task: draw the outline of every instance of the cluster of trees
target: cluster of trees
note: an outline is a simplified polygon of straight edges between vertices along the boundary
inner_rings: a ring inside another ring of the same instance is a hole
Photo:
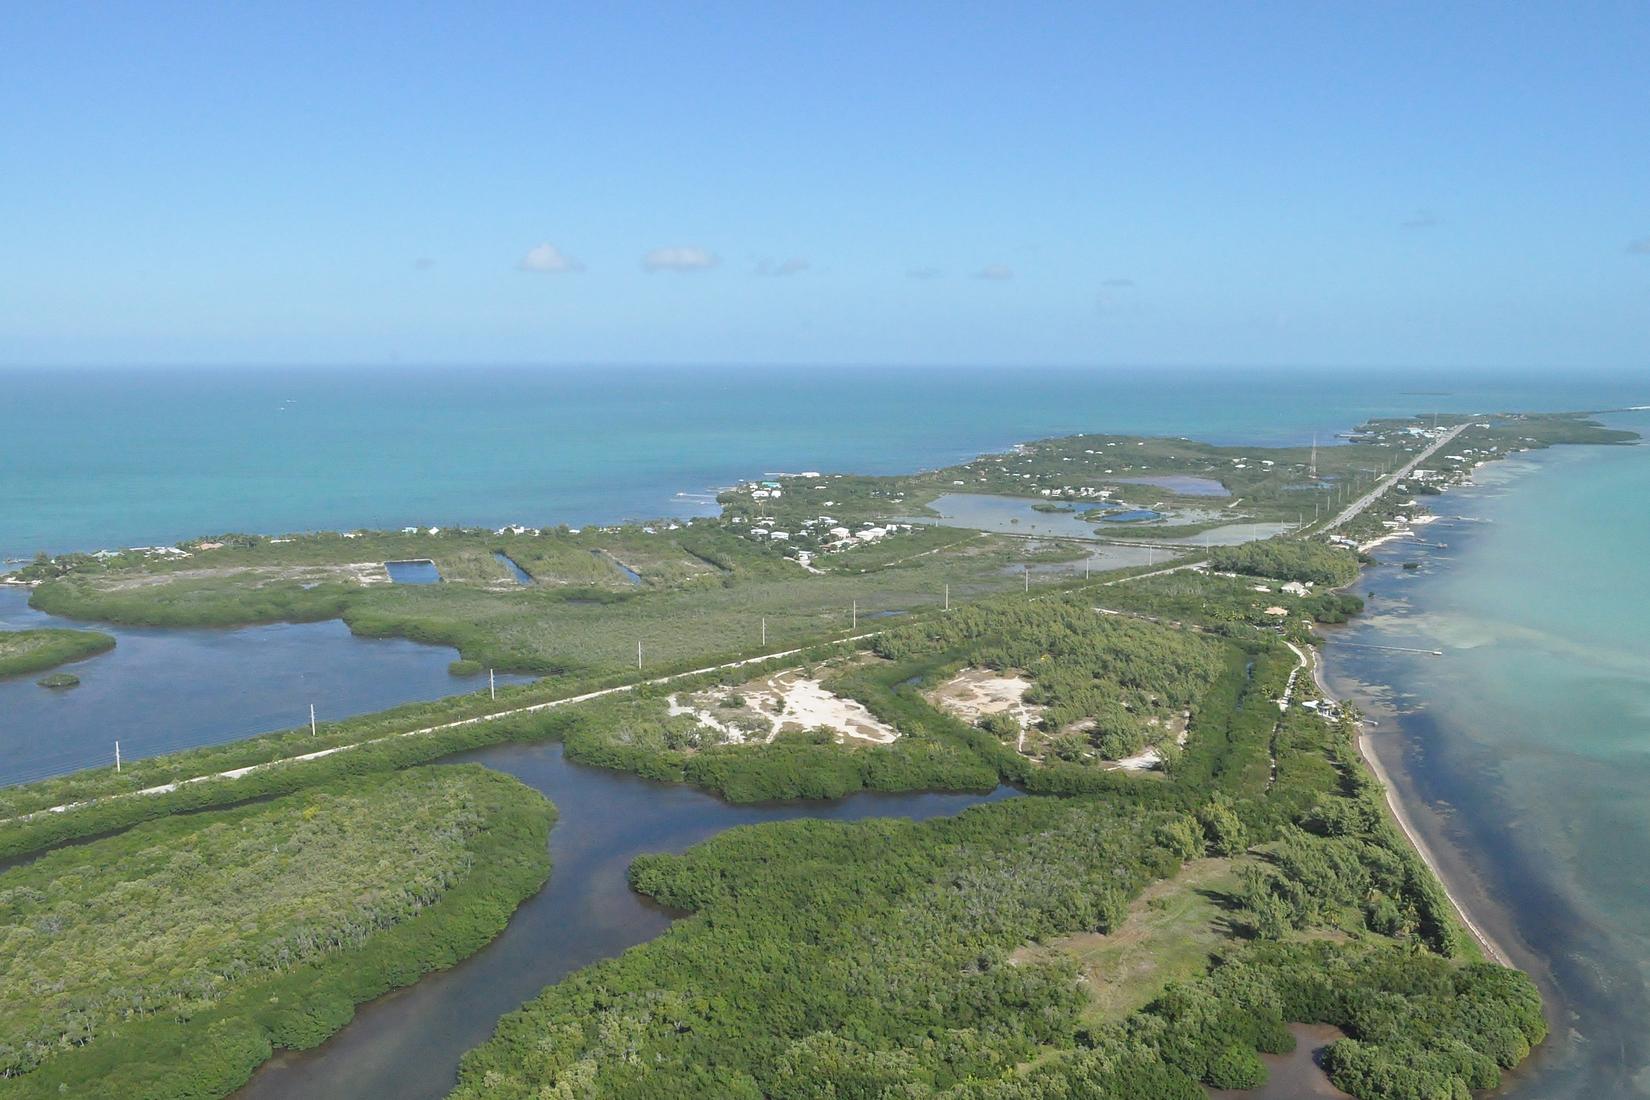
[[[1336,1048],[1335,1080],[1364,1100],[1419,1100],[1490,1082],[1542,1036],[1539,1002],[1527,978],[1499,967],[1449,960],[1418,938],[1363,932],[1336,940],[1295,936],[1230,945],[1202,977],[1170,987],[1143,1011],[1110,1023],[1089,1018],[1073,964],[1054,953],[1015,955],[1019,944],[1069,931],[1112,931],[1143,884],[1173,873],[1187,857],[1279,847],[1279,861],[1332,863],[1328,853],[1304,854],[1304,830],[1255,810],[1269,792],[1236,798],[1168,784],[1135,784],[1139,797],[1013,799],[931,822],[791,823],[731,831],[680,856],[645,857],[632,865],[632,885],[668,906],[694,913],[663,938],[572,976],[502,1021],[494,1039],[466,1056],[456,1096],[772,1097],[937,1096],[971,1100],[1194,1098],[1204,1086],[1248,1088],[1265,1080],[1258,1052],[1290,1049],[1286,1020],[1333,1023],[1353,1037]],[[1290,780],[1315,789],[1317,801],[1300,820],[1372,836],[1382,823],[1330,765],[1327,774]],[[1329,871],[1304,875],[1301,898],[1307,927],[1346,900],[1346,881]],[[1375,855],[1392,890],[1403,891],[1402,873]],[[1321,750],[1343,734],[1320,721]],[[1196,813],[1174,807],[1201,795]]]
[[[921,741],[965,748],[1032,790],[1068,794],[1105,791],[1107,798],[1021,799],[926,823],[798,824],[733,831],[680,857],[647,857],[632,867],[636,888],[694,916],[661,939],[549,989],[466,1059],[458,1096],[580,1095],[788,1097],[934,1095],[971,1100],[1202,1096],[1202,1086],[1250,1088],[1265,1080],[1258,1053],[1290,1047],[1285,1021],[1334,1023],[1351,1037],[1335,1047],[1334,1080],[1363,1100],[1422,1100],[1492,1083],[1544,1034],[1537,994],[1523,974],[1457,958],[1466,947],[1441,888],[1385,817],[1378,790],[1356,757],[1353,728],[1298,707],[1280,713],[1275,704],[1294,664],[1293,653],[1257,635],[1218,650],[1212,683],[1195,703],[1191,744],[1167,783],[1145,783],[1058,763],[1036,768],[995,747],[995,737],[932,711],[908,680],[955,667],[957,653],[979,654],[1026,619],[990,607],[945,635],[916,626],[889,635],[891,663],[844,679],[856,697]],[[1251,943],[1233,941],[1201,978],[1171,987],[1139,1014],[1104,1024],[1087,1017],[1071,966],[1050,955],[1010,959],[1017,945],[1056,933],[1114,928],[1143,884],[1172,873],[1182,860],[1207,854],[1260,860],[1232,904],[1258,934]]]
[[[458,1096],[504,1097],[570,1094],[635,1097],[878,1095],[907,1088],[922,1094],[999,1076],[1047,1046],[1071,1040],[1084,1001],[1069,964],[1011,963],[1009,955],[1024,938],[1075,928],[1114,928],[1131,893],[1178,863],[1154,838],[1171,814],[1131,815],[1096,802],[1019,798],[925,824],[880,820],[851,826],[814,821],[731,831],[679,857],[647,857],[632,867],[633,885],[666,905],[698,913],[662,939],[575,975],[503,1021],[495,1039],[466,1057]]]
[[[1357,577],[1358,560],[1351,551],[1316,540],[1275,538],[1213,549],[1208,556],[1210,567],[1215,570],[1281,580],[1337,586],[1349,583]]]
[[[843,746],[809,731],[779,735],[770,743],[725,744],[720,732],[701,725],[689,715],[670,715],[662,699],[648,696],[603,700],[568,714],[555,734],[565,741],[568,760],[631,772],[662,781],[687,782],[712,790],[734,803],[803,798],[836,798],[861,790],[985,790],[997,785],[1000,773],[991,760],[983,760],[966,744],[948,735],[940,715],[895,715],[903,736],[889,745]],[[874,678],[848,676],[833,683],[834,689],[887,703],[893,695]]]
[[[1200,698],[1223,666],[1223,646],[1217,639],[1140,620],[1097,613],[1086,598],[1058,598],[1035,602],[995,600],[963,608],[943,618],[911,624],[881,635],[872,645],[880,655],[896,660],[942,651],[969,665],[1024,672],[1032,682],[1024,699],[1042,708],[1041,731],[1056,738],[1050,747],[1055,758],[1074,763],[1097,758],[1118,759],[1139,752],[1147,743],[1161,740],[1171,721]],[[1011,737],[1019,731],[997,718],[981,725],[999,736]]]
[[[24,674],[41,671],[108,651],[116,645],[115,638],[103,632],[58,628],[42,628],[14,631],[0,630],[0,677]]]
[[[0,1092],[21,1096],[123,1092],[159,1097],[221,1095],[242,1082],[274,1047],[311,1047],[350,1020],[356,1004],[468,955],[498,932],[519,900],[541,885],[548,872],[547,833],[554,812],[541,796],[508,777],[473,766],[412,769],[319,786],[273,801],[236,809],[164,818],[84,845],[54,850],[6,873],[0,900]]]

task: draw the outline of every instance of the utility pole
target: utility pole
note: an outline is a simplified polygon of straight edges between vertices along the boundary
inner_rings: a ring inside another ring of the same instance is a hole
[[[1030,575],[1029,568],[1029,564],[1024,565],[1025,592],[1029,593],[1029,581]]]
[[[638,670],[642,670],[643,654],[643,646],[642,641],[638,638],[637,647],[637,666]]]
[[[1091,574],[1092,556],[1091,555],[1085,559],[1085,580],[1090,579]]]
[[[496,690],[495,671],[489,668],[489,690],[491,699],[496,701]]]
[[[949,585],[947,582],[944,587],[944,610],[949,612]]]
[[[309,707],[310,713],[310,721],[312,737],[316,735],[317,729],[315,707],[312,702]]]
[[[114,743],[115,763],[117,774],[121,772],[121,757],[119,743],[117,739]]]
[[[851,629],[857,632],[857,599],[852,601],[851,614]]]

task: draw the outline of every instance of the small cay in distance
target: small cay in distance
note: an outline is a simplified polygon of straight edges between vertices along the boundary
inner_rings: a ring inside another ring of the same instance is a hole
[[[1507,452],[1552,444],[1628,442],[1582,416],[1552,415],[1371,422],[1337,447],[1271,449],[1101,435],[1046,440],[931,473],[891,477],[807,473],[760,479],[724,493],[719,518],[590,529],[446,529],[204,538],[163,550],[41,558],[14,573],[38,608],[95,622],[185,626],[343,618],[353,631],[453,644],[474,667],[540,673],[539,681],[0,790],[0,879],[0,1095],[224,1096],[280,1048],[309,1048],[347,1025],[355,1006],[479,949],[550,873],[544,845],[554,810],[515,781],[472,766],[430,765],[458,751],[501,741],[561,740],[570,760],[703,787],[733,802],[839,797],[855,790],[986,790],[1009,783],[1027,794],[935,821],[795,822],[732,830],[678,855],[637,860],[632,887],[687,916],[654,941],[553,984],[463,1060],[455,1096],[689,1096],[935,1095],[959,1098],[1191,1097],[1264,1085],[1263,1055],[1289,1051],[1300,1023],[1339,1029],[1323,1060],[1334,1085],[1362,1099],[1450,1096],[1493,1085],[1547,1033],[1537,989],[1471,928],[1399,825],[1358,751],[1359,716],[1317,684],[1314,627],[1357,614],[1358,549],[1425,524],[1425,498]],[[440,583],[391,584],[390,561],[429,561]],[[945,496],[1008,500],[976,528]],[[225,916],[254,883],[266,904]]]

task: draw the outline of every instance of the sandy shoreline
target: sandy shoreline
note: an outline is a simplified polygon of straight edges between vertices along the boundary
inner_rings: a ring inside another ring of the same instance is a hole
[[[1356,740],[1359,753],[1383,789],[1385,800],[1402,832],[1441,884],[1464,927],[1472,934],[1487,958],[1503,966],[1517,968],[1509,954],[1473,917],[1462,900],[1463,890],[1458,884],[1452,885],[1442,865],[1415,825],[1390,776],[1370,745],[1370,735],[1360,732]],[[1337,699],[1325,681],[1322,662],[1314,650],[1311,665],[1314,680],[1325,699]]]

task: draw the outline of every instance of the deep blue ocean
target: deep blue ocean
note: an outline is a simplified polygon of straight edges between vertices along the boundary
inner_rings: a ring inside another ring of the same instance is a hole
[[[318,370],[318,369],[0,371],[0,557],[158,543],[224,531],[274,532],[422,524],[585,523],[708,512],[717,486],[779,469],[890,472],[937,466],[1040,436],[1085,431],[1183,435],[1231,443],[1327,443],[1368,417],[1450,411],[1601,409],[1650,404],[1650,373],[1152,370],[675,368]],[[1445,649],[1441,659],[1329,644],[1331,672],[1380,714],[1379,750],[1483,922],[1542,980],[1554,1009],[1555,1034],[1503,1094],[1523,1098],[1650,1096],[1650,893],[1650,592],[1642,566],[1650,531],[1650,448],[1577,447],[1522,457],[1481,472],[1477,486],[1446,495],[1422,542],[1393,544],[1361,584],[1375,598],[1344,640]],[[300,723],[312,701],[326,718],[467,689],[444,671],[452,651],[352,638],[336,623],[217,632],[124,632],[117,651],[76,665],[87,686],[54,697],[28,679],[0,682],[0,783],[106,761],[114,736],[138,756]],[[0,616],[19,626],[38,620],[15,591]],[[1650,414],[1611,418],[1650,435]]]

